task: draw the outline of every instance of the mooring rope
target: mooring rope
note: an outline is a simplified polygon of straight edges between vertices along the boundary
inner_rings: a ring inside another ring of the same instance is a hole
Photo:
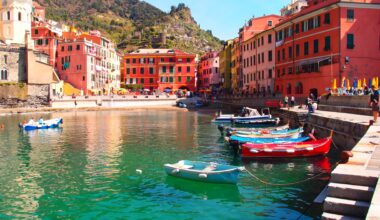
[[[327,174],[330,172],[321,172],[313,176],[299,181],[288,183],[271,183],[267,181],[261,179],[249,171],[250,170],[245,169],[246,172],[251,176],[260,182],[266,185],[277,186],[289,186],[298,184],[306,182],[318,177],[322,175],[323,174]]]

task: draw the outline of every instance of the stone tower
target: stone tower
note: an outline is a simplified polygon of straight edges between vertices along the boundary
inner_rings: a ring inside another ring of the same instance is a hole
[[[32,0],[2,0],[0,8],[0,17],[1,15],[0,24],[0,39],[7,44],[15,43],[16,44],[25,44],[25,33],[31,31],[32,9]]]

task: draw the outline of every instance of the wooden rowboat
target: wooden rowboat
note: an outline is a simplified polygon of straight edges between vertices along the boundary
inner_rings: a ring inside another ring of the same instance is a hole
[[[211,163],[195,161],[182,160],[174,164],[166,164],[164,165],[166,173],[169,175],[182,178],[199,181],[205,182],[218,183],[223,183],[236,184],[237,182],[240,171],[244,170],[244,168],[235,166],[218,164],[216,163]]]
[[[275,143],[267,144],[259,144],[247,143],[242,145],[241,157],[245,158],[266,157],[307,157],[321,155],[325,155],[329,152],[332,139],[331,135],[330,137],[317,140],[313,140],[304,142],[296,143],[287,143],[273,144]]]

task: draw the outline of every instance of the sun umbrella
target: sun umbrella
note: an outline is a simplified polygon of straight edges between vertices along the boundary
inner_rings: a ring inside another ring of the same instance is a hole
[[[358,89],[362,89],[362,81],[359,79],[357,84],[359,85],[357,85]]]
[[[363,86],[362,84],[363,88],[367,86],[365,77],[363,80]]]
[[[341,86],[342,88],[346,87],[346,79],[344,76],[342,79]]]
[[[346,86],[348,90],[352,87],[350,85],[349,79],[346,79]]]
[[[332,88],[332,90],[336,90],[337,88],[337,82],[335,78],[334,77]]]

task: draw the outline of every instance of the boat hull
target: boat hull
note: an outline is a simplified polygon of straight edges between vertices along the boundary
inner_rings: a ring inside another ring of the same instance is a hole
[[[207,170],[206,171],[206,167],[211,163],[197,162],[187,161],[184,163],[193,164],[191,168],[181,167],[174,164],[165,164],[164,167],[167,174],[171,176],[192,180],[210,183],[236,184],[238,180],[238,176],[240,172],[240,168],[232,166],[218,164],[219,168],[213,171]]]
[[[242,145],[241,156],[244,158],[248,158],[271,157],[309,157],[314,156],[325,155],[329,152],[332,139],[331,137],[323,139],[309,141],[298,143],[274,144],[257,144],[247,143]]]
[[[37,124],[39,123],[33,124],[27,124],[22,126],[23,129],[27,131],[40,129],[44,129],[55,128],[59,127],[59,123],[60,125],[63,121],[63,119],[61,118],[57,118],[55,119],[47,120],[42,124]]]
[[[261,131],[255,132],[235,131],[237,132],[231,134],[241,137],[264,138],[282,138],[291,137],[296,135],[299,136],[303,131],[302,127],[297,129],[287,130],[280,131],[276,131],[262,132]]]

